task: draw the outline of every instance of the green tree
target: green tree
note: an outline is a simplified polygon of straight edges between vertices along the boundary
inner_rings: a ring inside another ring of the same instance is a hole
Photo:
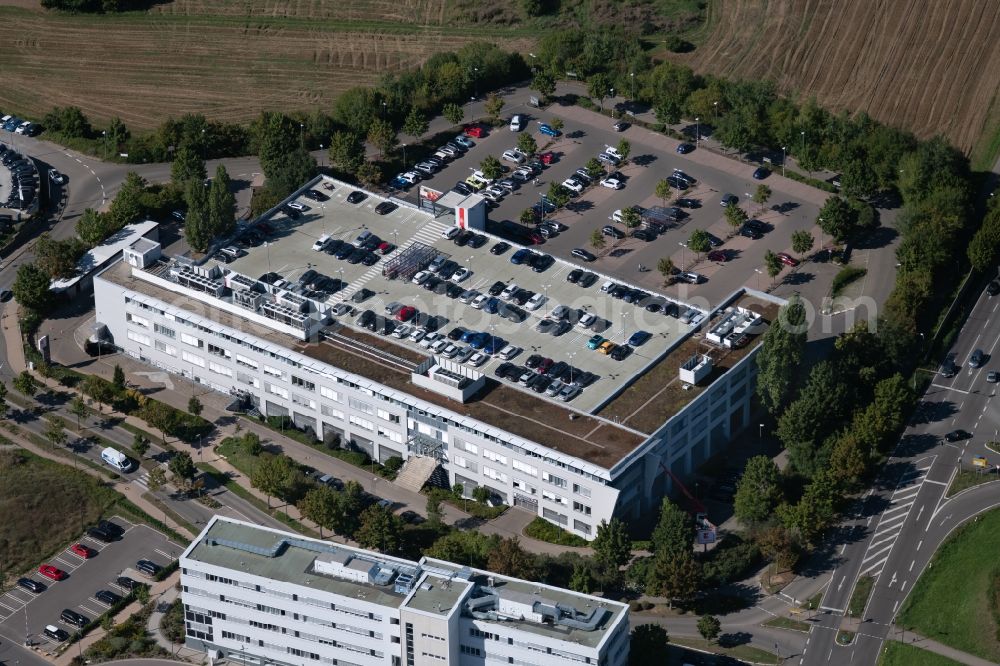
[[[404,121],[402,128],[403,133],[415,138],[419,138],[428,131],[429,125],[427,118],[416,107],[412,107]]]
[[[666,552],[657,552],[647,575],[646,588],[647,593],[667,597],[670,609],[675,601],[683,602],[692,598],[698,590],[700,579],[700,570],[690,550],[674,553]]]
[[[349,131],[339,131],[332,134],[329,155],[331,164],[340,171],[346,174],[355,174],[365,159],[365,153],[364,146],[359,135]]]
[[[61,446],[66,443],[67,437],[65,430],[65,423],[62,418],[56,416],[48,420],[44,432],[44,436],[54,448]]]
[[[358,167],[356,175],[359,181],[363,184],[369,187],[374,187],[380,184],[383,177],[381,169],[373,162],[369,161],[365,161]]]
[[[43,117],[42,123],[46,128],[60,133],[67,137],[76,138],[89,138],[93,132],[90,122],[79,107],[69,106],[65,107],[55,107]]]
[[[490,493],[489,489],[484,486],[478,486],[473,489],[472,495],[474,500],[480,504],[485,505],[490,497]]]
[[[318,525],[320,529],[320,538],[323,539],[323,528],[332,530],[335,524],[338,508],[338,493],[327,485],[320,485],[306,493],[296,506],[304,516]]]
[[[534,74],[530,88],[536,91],[542,96],[543,100],[547,100],[555,91],[556,87],[556,83],[553,77],[546,70],[539,70]]]
[[[188,209],[185,217],[184,234],[191,248],[198,252],[205,252],[212,240],[211,223],[209,208],[208,189],[199,181],[188,181],[187,187],[185,191],[185,199]]]
[[[621,160],[626,163],[631,153],[631,146],[630,142],[626,139],[623,138],[619,140],[616,148]]]
[[[98,245],[114,233],[118,229],[109,215],[100,213],[92,209],[86,208],[76,223],[75,228],[77,235],[82,242],[91,247]]]
[[[710,239],[707,232],[702,229],[695,229],[689,238],[687,244],[687,248],[699,255],[709,251],[711,247]]]
[[[749,459],[738,482],[734,502],[734,513],[742,522],[752,525],[764,522],[770,519],[782,499],[782,493],[780,483],[780,472],[776,464],[767,456],[759,455]]]
[[[724,213],[726,220],[734,230],[739,228],[744,223],[747,221],[748,217],[747,213],[739,206],[735,204],[731,204],[726,207]]]
[[[39,385],[37,381],[34,377],[28,370],[23,370],[13,379],[13,385],[16,390],[29,398],[34,396],[38,392]]]
[[[667,630],[659,624],[647,623],[634,627],[630,635],[629,662],[631,666],[645,666],[662,662],[667,651],[669,643],[669,636]]]
[[[756,188],[751,200],[758,204],[762,210],[772,195],[772,191],[770,187],[765,184],[759,184]]]
[[[221,239],[231,234],[235,228],[236,220],[236,201],[235,196],[231,190],[231,180],[224,165],[219,164],[210,186],[208,196],[209,230],[214,239]]]
[[[52,295],[49,289],[50,283],[50,278],[43,270],[33,263],[24,263],[18,267],[15,279],[11,289],[18,304],[40,314],[45,314],[52,305]]]
[[[124,371],[119,364],[116,363],[113,370],[112,385],[118,392],[123,391],[126,387],[126,379]]]
[[[190,397],[187,406],[187,411],[195,416],[200,416],[203,410],[203,405],[200,400],[195,396]]]
[[[496,124],[499,120],[500,115],[505,104],[505,100],[497,94],[491,93],[484,103],[484,110],[488,115],[493,123]]]
[[[161,466],[155,466],[150,470],[147,483],[148,487],[151,492],[157,492],[167,483],[166,474]]]
[[[115,151],[130,138],[130,133],[125,124],[118,116],[112,118],[106,131],[105,140]]]
[[[196,474],[197,470],[189,453],[185,451],[181,451],[172,457],[167,465],[174,478],[175,484],[179,478],[185,484],[190,482]]]
[[[589,238],[589,242],[591,246],[596,250],[600,250],[604,248],[606,244],[605,237],[599,229],[595,229],[591,234]]]
[[[838,491],[833,475],[829,470],[823,470],[816,475],[806,488],[800,501],[794,505],[785,504],[779,507],[778,516],[786,528],[804,544],[809,547],[816,544],[821,533],[832,524],[835,514],[835,501]]]
[[[767,330],[763,337],[763,343],[756,359],[758,367],[757,392],[763,406],[773,415],[780,414],[791,399],[793,391],[805,350],[807,332],[804,305],[798,296],[793,296],[779,311],[777,319]]]
[[[6,418],[9,410],[9,406],[7,400],[8,390],[6,384],[0,381],[0,419]]]
[[[593,572],[591,567],[583,563],[578,563],[573,566],[572,573],[569,582],[568,587],[573,590],[585,594],[590,594],[597,588],[598,582]]]
[[[765,267],[769,277],[773,280],[781,271],[783,267],[783,264],[777,254],[771,250],[767,250],[764,257]]]
[[[161,442],[165,443],[166,435],[174,431],[177,424],[178,415],[173,408],[163,403],[156,401],[149,401],[143,408],[141,414],[142,418],[151,426],[161,432]]]
[[[602,73],[596,73],[589,77],[587,83],[587,89],[589,97],[598,99],[602,111],[603,109],[603,101],[610,93],[611,82],[606,75]]]
[[[622,209],[622,225],[628,229],[632,229],[639,226],[641,222],[641,216],[632,206]]]
[[[564,123],[561,117],[555,116],[550,120],[549,124],[552,128],[560,131],[564,128]]]
[[[519,133],[517,140],[517,148],[523,153],[529,156],[533,156],[537,152],[538,148],[537,143],[531,134],[527,132]]]
[[[131,447],[134,452],[140,457],[144,456],[149,449],[150,445],[147,439],[139,433],[135,433]]]
[[[83,399],[80,395],[75,395],[71,401],[70,401],[68,409],[69,413],[76,417],[77,423],[77,431],[82,432],[82,419],[88,415],[88,409]]]
[[[668,257],[662,257],[657,264],[657,269],[664,278],[665,281],[669,280],[673,275],[676,270],[676,268],[672,260]]]
[[[628,563],[631,558],[632,543],[625,524],[619,518],[612,518],[610,522],[601,521],[597,528],[596,536],[592,544],[596,559],[600,562],[618,568]]]
[[[605,173],[604,165],[595,156],[594,158],[590,158],[584,167],[588,175],[593,179],[600,177]]]
[[[826,439],[830,433],[836,432],[845,419],[847,413],[853,405],[852,394],[858,389],[847,382],[838,372],[835,365],[829,361],[821,361],[814,366],[805,385],[798,398],[785,409],[778,422],[777,435],[788,449],[791,469],[809,478],[826,465],[829,453],[827,445],[832,448],[834,442]]]
[[[114,402],[116,392],[111,383],[95,375],[87,375],[80,384],[81,391],[99,403],[99,409],[103,410],[103,405],[110,404]]]
[[[305,148],[299,147],[287,154],[279,167],[275,169],[268,175],[267,186],[278,198],[283,198],[289,195],[315,176],[317,168],[316,161]]]
[[[120,229],[125,226],[138,221],[145,216],[145,210],[142,204],[142,199],[146,186],[146,181],[133,171],[129,171],[122,185],[111,204],[107,213],[115,225],[114,230]]]
[[[670,183],[666,179],[662,179],[657,182],[655,189],[655,196],[661,199],[662,205],[666,207],[667,200],[671,198],[672,190]]]
[[[396,553],[399,548],[399,535],[402,530],[402,520],[387,508],[376,504],[369,507],[363,511],[360,517],[360,526],[354,536],[355,540],[363,547],[375,550],[384,553]]]
[[[458,125],[464,120],[464,110],[460,105],[453,103],[449,103],[444,106],[442,113],[447,120],[454,125]]]
[[[503,173],[503,167],[499,159],[493,155],[489,155],[484,158],[480,164],[480,169],[485,177],[491,180],[499,179]]]
[[[709,615],[702,615],[697,622],[697,628],[702,637],[706,640],[712,642],[719,636],[721,629],[721,623],[715,616]]]
[[[285,455],[264,456],[258,460],[251,473],[250,478],[252,486],[266,495],[268,509],[270,509],[270,501],[272,497],[280,497],[286,487],[288,477],[292,467],[291,460]]]
[[[549,200],[558,208],[564,207],[570,200],[571,196],[569,190],[560,184],[555,182],[551,182],[546,195]]]
[[[434,527],[440,527],[442,520],[441,501],[439,497],[433,494],[427,496],[425,511],[426,511],[429,526]]]
[[[791,237],[792,249],[794,253],[800,256],[807,254],[812,248],[815,242],[813,236],[808,232],[804,230],[797,230],[793,232]]]
[[[398,138],[395,131],[390,122],[377,118],[371,122],[368,130],[367,139],[379,152],[379,157],[382,158],[386,154],[392,151],[398,142]]]
[[[665,497],[661,504],[659,518],[650,538],[651,548],[654,552],[675,555],[679,553],[690,553],[692,548],[695,535],[695,528],[694,523],[690,515]]]
[[[269,180],[282,168],[282,164],[288,155],[297,148],[301,147],[301,129],[297,123],[284,113],[264,111],[251,124],[250,130],[251,136],[251,147],[258,156],[264,176]],[[351,119],[356,122],[361,119]],[[338,103],[343,100],[338,99]]]
[[[525,579],[533,579],[535,575],[535,561],[532,555],[523,550],[517,537],[504,539],[490,552],[487,563],[487,569],[503,575],[512,576]]]
[[[528,208],[522,211],[519,217],[519,221],[526,226],[533,224],[536,220],[537,216],[533,209]]]
[[[189,183],[193,181],[202,184],[207,178],[206,166],[197,149],[189,143],[185,142],[175,151],[173,161],[171,165],[171,182],[181,191],[185,190]]]
[[[34,246],[35,264],[53,279],[62,279],[74,277],[77,272],[77,261],[85,249],[78,239],[54,240],[48,233],[44,233],[39,236]]]
[[[824,233],[831,236],[838,242],[843,242],[855,231],[857,220],[857,211],[844,198],[836,196],[830,196],[820,210],[818,216],[818,224]]]
[[[359,527],[359,518],[363,510],[365,493],[358,481],[350,480],[345,483],[344,488],[338,496],[338,513],[333,528],[336,533],[347,536],[353,536]]]

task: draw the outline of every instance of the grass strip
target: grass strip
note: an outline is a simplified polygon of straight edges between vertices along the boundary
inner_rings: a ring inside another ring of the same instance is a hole
[[[961,663],[929,651],[907,644],[891,641],[886,641],[878,662],[878,666],[960,666]]]
[[[866,606],[874,586],[875,580],[872,576],[861,576],[857,581],[852,594],[848,607],[848,612],[851,617],[862,619],[862,615]]]
[[[723,644],[710,642],[704,639],[682,636],[678,637],[671,635],[670,642],[677,645],[688,647],[698,650],[723,655],[745,661],[754,663],[773,664],[777,662],[778,655],[772,652],[758,648],[749,644],[745,644],[729,646]]]
[[[762,626],[772,627],[808,633],[810,628],[809,623],[781,616],[777,616],[770,619],[763,623]]]
[[[988,471],[966,471],[968,470],[957,473],[953,480],[946,493],[946,497],[950,497],[962,491],[972,487],[997,480],[997,476]]]

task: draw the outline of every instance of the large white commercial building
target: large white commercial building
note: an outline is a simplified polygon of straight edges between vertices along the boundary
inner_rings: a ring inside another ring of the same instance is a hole
[[[522,666],[593,665],[620,666],[627,663],[629,644],[628,605],[427,558],[413,562],[216,516],[181,556],[180,562],[187,645],[214,657],[254,666],[397,666],[515,664]]]
[[[271,240],[229,264],[165,257],[157,244],[143,240],[94,278],[97,322],[124,353],[238,399],[267,416],[286,416],[321,439],[335,438],[381,462],[396,455],[408,462],[398,480],[418,488],[436,466],[469,495],[478,485],[488,488],[495,501],[524,507],[582,537],[594,538],[598,524],[616,515],[633,521],[651,513],[675,483],[717,453],[748,423],[759,335],[778,307],[761,295],[736,294],[717,308],[696,310],[659,294],[647,296],[663,308],[647,308],[602,293],[603,275],[588,289],[569,279],[582,269],[560,260],[541,274],[482,248],[458,247],[441,236],[455,220],[404,206],[384,216],[371,210],[380,200],[372,194],[360,205],[345,202],[351,187],[323,179],[331,200],[319,204],[296,196],[309,210],[294,219],[277,209],[263,219]],[[494,357],[481,366],[460,363],[407,338],[389,337],[392,304],[412,306],[444,323],[442,334],[457,325],[496,336],[525,350],[511,361],[521,366],[534,354],[571,366],[570,377],[592,372],[594,380],[568,403],[493,376],[502,359]],[[441,253],[472,272],[461,287],[485,294],[498,284],[516,284],[545,296],[545,304],[516,324],[443,293],[449,281],[428,292],[407,278]],[[620,344],[639,328],[654,335],[621,361],[587,347],[594,331],[575,326],[559,337],[539,331],[536,324],[558,305],[597,316],[604,337]],[[366,232],[399,246],[372,267],[348,261],[312,248],[323,236],[347,245]],[[369,333],[350,315],[335,308],[349,305],[378,314],[378,334]],[[314,289],[317,273],[347,287],[331,292]]]

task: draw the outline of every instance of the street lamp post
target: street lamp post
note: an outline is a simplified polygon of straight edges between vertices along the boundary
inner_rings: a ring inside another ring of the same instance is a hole
[[[631,84],[632,88],[632,95],[631,95],[633,103],[634,105],[635,99],[635,87],[634,72],[631,72],[630,75]]]
[[[615,116],[614,95],[614,87],[610,88],[610,97],[612,106],[611,109],[611,114],[613,120]]]
[[[474,81],[474,99],[478,99],[478,68],[474,66],[473,70],[474,76],[473,75]]]
[[[403,170],[405,171],[407,167],[406,166],[407,161],[406,158],[406,145],[407,144],[403,143],[401,145],[402,149],[403,161]]]
[[[696,123],[696,146],[699,145],[700,141],[700,117],[695,117]]]
[[[714,111],[714,115],[717,121],[718,117],[718,101],[714,101],[716,102],[713,102]]]
[[[682,242],[677,243],[682,249],[682,258],[681,271],[686,267],[686,255],[685,251],[687,247],[686,243]]]
[[[785,174],[786,154],[786,146],[783,145],[782,148],[783,153],[782,162],[782,175],[784,178]]]
[[[760,269],[755,268],[754,271],[756,275],[756,287],[757,291],[760,291],[759,280],[760,280],[760,276],[762,272]]]
[[[801,152],[800,165],[801,167],[801,159],[805,159],[805,132],[804,130],[800,132],[801,138],[801,144],[802,148]]]
[[[320,149],[320,168],[324,168],[324,144],[320,143],[319,145]]]
[[[300,122],[300,147],[304,147],[304,124]]]
[[[567,358],[568,358],[570,362],[569,373],[569,383],[572,384],[573,382],[573,367],[572,363],[575,356],[577,352],[572,352],[567,354]]]
[[[759,427],[759,438],[761,438],[762,440],[763,435],[763,431],[765,424],[760,422]]]

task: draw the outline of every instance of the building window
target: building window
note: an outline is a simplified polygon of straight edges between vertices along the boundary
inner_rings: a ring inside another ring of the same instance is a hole
[[[321,413],[325,416],[336,418],[342,421],[345,420],[345,416],[343,412],[332,407],[328,405],[321,403]]]
[[[314,410],[316,409],[316,402],[306,397],[296,393],[292,393],[292,402],[297,405],[304,406]]]
[[[506,483],[508,480],[507,474],[499,472],[490,467],[484,466],[482,470],[483,475],[489,478],[500,481]]]
[[[361,418],[354,415],[349,416],[349,422],[362,428],[368,430],[374,430],[374,423],[370,421]]]
[[[514,469],[529,475],[537,477],[538,472],[536,468],[530,465],[524,463],[516,459],[512,460],[512,465]]]
[[[567,487],[567,482],[566,480],[551,474],[547,472],[543,472],[542,475],[543,480],[547,481],[552,484],[559,487],[563,488]]]
[[[177,352],[176,348],[163,342],[159,340],[154,341],[154,346],[157,350],[165,353],[171,356],[177,357]]]
[[[547,490],[543,489],[542,494],[543,498],[551,501],[565,505],[569,505],[566,499]]]
[[[342,396],[337,392],[329,388],[321,386],[320,389],[320,393],[323,397],[327,398],[336,402],[343,402]]]
[[[160,324],[154,324],[154,331],[159,334],[172,339],[175,338],[175,331],[172,329],[164,326]]]
[[[182,359],[199,367],[205,368],[205,362],[204,358],[186,351],[182,351]]]
[[[478,447],[472,443],[466,442],[462,442],[466,451],[478,455]]]
[[[559,513],[543,507],[543,517],[551,521],[561,525],[566,525],[569,519],[564,515]]]
[[[285,399],[288,399],[288,390],[278,386],[271,384],[266,384],[266,388],[268,392],[272,394],[277,395]]]
[[[296,386],[304,388],[307,390],[315,390],[315,383],[303,379],[296,376],[292,375],[291,379],[291,383]]]
[[[207,348],[208,353],[212,354],[216,356],[227,358],[231,358],[231,353],[227,350],[214,344],[208,343]]]
[[[283,378],[283,372],[279,369],[270,366],[265,363],[262,368],[264,373],[278,378]]]
[[[377,416],[382,419],[394,423],[400,423],[400,417],[385,410],[378,408],[376,411]]]
[[[130,313],[126,313],[126,320],[135,325],[145,328],[150,328],[150,324],[149,320],[143,317]]]
[[[403,443],[403,437],[400,433],[382,428],[380,425],[377,430],[378,435],[396,443]]]
[[[507,457],[487,449],[483,449],[483,457],[498,463],[505,465],[507,464]]]
[[[573,483],[573,492],[582,496],[587,497],[591,497],[591,491],[589,488]]]
[[[240,354],[236,354],[236,362],[241,365],[251,368],[255,370],[259,369],[259,363],[251,359]]]
[[[209,370],[215,373],[229,377],[233,377],[233,372],[230,368],[218,364],[213,362],[209,362]]]
[[[191,346],[199,348],[203,347],[203,341],[196,337],[183,332],[182,332],[180,337],[182,342]]]
[[[589,535],[591,532],[591,526],[588,524],[578,520],[574,519],[574,529],[579,532]]]
[[[460,647],[460,650],[462,654],[470,655],[479,657],[482,656],[482,651],[478,648],[462,644]]]
[[[585,515],[591,515],[591,507],[582,504],[582,503],[574,501],[573,503],[573,507],[575,511],[582,513]]]

